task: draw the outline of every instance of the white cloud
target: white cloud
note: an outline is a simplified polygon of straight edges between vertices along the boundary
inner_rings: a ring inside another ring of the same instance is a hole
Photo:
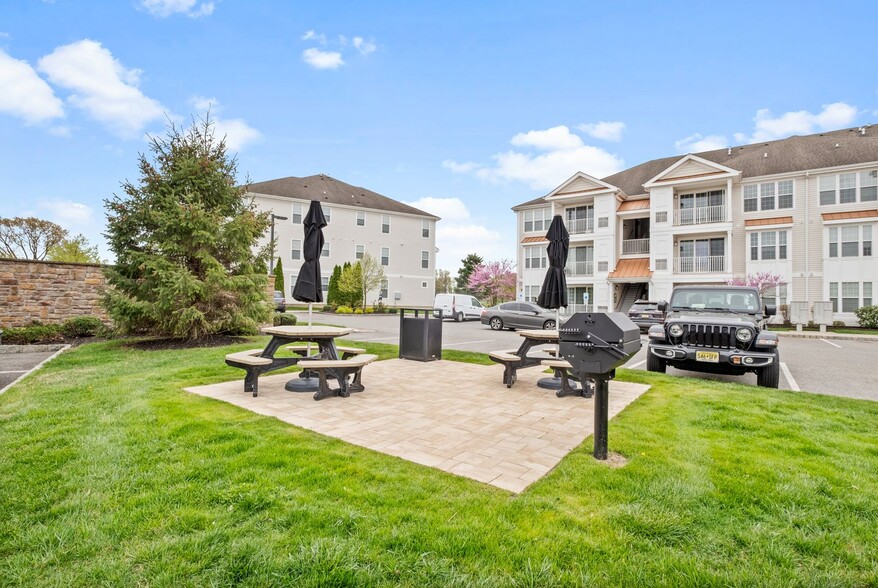
[[[95,217],[93,209],[85,204],[69,200],[57,199],[51,199],[47,200],[42,200],[37,203],[37,207],[47,216],[53,221],[72,232],[81,232],[85,229],[90,229],[94,223]]]
[[[470,218],[470,214],[465,204],[458,198],[446,198],[424,197],[416,201],[405,203],[409,205],[442,218],[443,223],[447,221],[450,223],[465,221]]]
[[[67,98],[71,104],[83,110],[122,137],[137,137],[149,123],[162,118],[164,109],[159,102],[144,95],[137,87],[141,71],[136,69],[127,69],[100,43],[87,39],[56,48],[53,53],[40,59],[38,63],[39,70],[45,73],[52,84],[68,89],[74,92]]]
[[[322,45],[326,43],[326,36],[321,33],[317,33],[313,30],[308,30],[302,35],[301,39],[306,41],[311,40],[319,41]]]
[[[578,125],[578,129],[595,138],[607,141],[616,142],[621,141],[623,131],[626,127],[625,122],[613,121],[603,121],[595,123],[589,123]]]
[[[59,126],[54,126],[49,128],[48,131],[52,135],[60,137],[68,137],[72,136],[72,129],[68,126],[63,125]]]
[[[574,149],[584,145],[581,139],[578,135],[572,134],[567,126],[561,125],[544,130],[532,130],[525,133],[517,133],[510,141],[513,146],[527,146],[542,150],[553,151],[557,150]]]
[[[216,99],[197,96],[189,99],[189,104],[200,113],[209,113],[214,126],[214,133],[217,138],[225,137],[227,147],[231,151],[240,151],[248,144],[262,140],[263,134],[258,130],[250,126],[242,119],[223,119],[219,114],[223,109]]]
[[[316,69],[336,69],[344,64],[342,57],[340,52],[332,51],[325,51],[315,48],[310,48],[303,51],[302,57],[305,62]]]
[[[856,108],[843,102],[837,102],[831,104],[823,105],[822,110],[816,114],[805,110],[787,112],[777,117],[772,117],[769,109],[760,109],[754,118],[754,132],[749,141],[754,142],[766,141],[783,138],[795,134],[808,134],[821,130],[832,130],[851,126],[855,120],[858,113]]]
[[[198,18],[204,16],[208,16],[213,13],[215,6],[213,2],[204,2],[199,5],[197,0],[142,0],[141,6],[154,16],[162,18],[177,14],[184,14],[192,18]]]
[[[689,136],[675,142],[676,150],[681,153],[695,153],[725,148],[730,145],[726,137],[722,135],[714,135],[702,136],[699,132]]]
[[[362,37],[356,36],[352,39],[353,46],[363,55],[367,55],[373,52],[377,49],[377,45],[373,42],[364,40]]]
[[[546,152],[538,154],[520,151],[509,151],[493,155],[494,165],[489,167],[473,163],[459,163],[447,159],[442,166],[458,173],[473,173],[478,177],[491,182],[518,181],[525,182],[534,190],[546,190],[556,187],[578,171],[600,178],[614,173],[625,167],[622,159],[598,147],[585,145],[579,136],[570,132],[568,127],[562,125],[544,130],[533,130],[515,135],[511,140],[512,145]]]
[[[0,49],[0,111],[19,117],[30,124],[46,121],[64,116],[63,102],[55,96],[52,89],[36,72],[26,61],[14,59]]]
[[[12,38],[10,34],[7,32],[0,32],[0,39],[10,39]]]

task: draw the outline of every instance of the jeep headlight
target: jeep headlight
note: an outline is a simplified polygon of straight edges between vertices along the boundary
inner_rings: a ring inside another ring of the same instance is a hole
[[[668,330],[669,334],[673,337],[679,337],[683,335],[683,329],[681,325],[677,324],[672,324]]]
[[[737,340],[742,343],[746,343],[752,340],[753,336],[753,331],[747,328],[737,329],[736,336]]]

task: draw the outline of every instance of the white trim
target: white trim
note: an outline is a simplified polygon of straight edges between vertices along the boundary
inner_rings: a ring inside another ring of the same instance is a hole
[[[852,224],[871,224],[878,223],[878,216],[874,216],[870,217],[865,217],[845,219],[825,220],[821,219],[824,226]],[[833,213],[824,213],[828,215]],[[854,213],[858,211],[850,211]]]
[[[740,176],[741,172],[737,170],[715,163],[692,154],[683,157],[675,163],[658,174],[643,184],[644,188],[649,189],[658,185],[683,184],[699,182],[715,179],[724,179],[728,177],[735,177]],[[720,173],[712,175],[709,177],[701,176],[694,178],[681,179],[673,178],[666,180],[660,179],[689,161],[694,161],[715,169]]]
[[[855,170],[864,167],[873,167],[878,166],[878,161],[851,164],[841,166],[820,168],[806,169],[761,176],[750,176],[746,177],[746,181],[760,181],[764,179],[769,181],[773,178],[779,179],[794,178],[799,177],[804,178],[808,178],[810,174],[821,174],[837,172],[842,173],[846,171]]]
[[[555,200],[573,197],[579,198],[594,194],[601,194],[607,192],[620,192],[619,188],[580,171],[575,174],[570,178],[548,193],[544,198],[548,200]],[[595,189],[588,191],[588,194],[581,192],[576,194],[552,197],[578,179],[584,179],[597,185],[603,189],[599,190]]]
[[[767,231],[779,229],[789,229],[793,227],[795,223],[784,223],[778,224],[764,225],[745,227],[745,231]]]

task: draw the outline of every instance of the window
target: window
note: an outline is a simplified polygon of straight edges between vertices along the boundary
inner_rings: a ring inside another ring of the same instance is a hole
[[[859,306],[859,282],[842,282],[842,299],[841,312],[854,312]]]
[[[860,199],[862,202],[878,200],[878,170],[873,170],[860,173]]]
[[[321,205],[322,210],[326,220],[328,224],[331,220],[331,208],[327,206]]]
[[[667,270],[667,258],[663,258],[659,259],[657,258],[655,261],[655,269],[658,271],[663,271]]]
[[[771,183],[760,184],[760,194],[761,210],[771,210],[775,209],[775,184]]]
[[[422,281],[422,288],[427,288],[428,286],[428,282],[424,281]]]
[[[836,176],[821,176],[819,182],[819,201],[821,206],[826,205],[832,205],[836,203]]]
[[[389,264],[389,248],[385,247],[381,247],[381,265],[384,266],[388,266]]]
[[[839,312],[849,313],[853,313],[860,307],[872,305],[872,282],[841,282],[841,299],[839,308],[839,282],[831,282],[829,285],[829,296],[834,312]]]
[[[547,208],[536,210],[528,210],[524,212],[524,231],[529,232],[542,231],[547,230],[551,222],[551,209]]]
[[[656,223],[664,223],[668,222],[668,212],[666,211],[657,211],[655,217]]]
[[[854,203],[857,201],[856,196],[856,173],[844,173],[838,175],[839,181],[839,204]]]
[[[604,228],[608,227],[608,217],[599,217],[598,220],[598,227],[600,228]]]
[[[575,233],[586,233],[594,231],[594,206],[580,206],[565,209],[565,220],[568,231]]]
[[[290,296],[293,296],[293,290],[295,289],[295,285],[297,280],[297,274],[291,274],[290,277],[289,282],[290,292]]]
[[[547,265],[546,249],[538,246],[525,247],[525,269],[534,269],[545,268]]]
[[[291,248],[291,259],[296,260],[301,259],[301,247],[302,243],[301,240],[293,239],[291,243],[292,243]]]
[[[364,245],[356,245],[355,254],[355,258],[359,260],[364,258]]]
[[[329,277],[325,276],[321,276],[321,287],[324,292],[328,292]]]
[[[865,257],[872,257],[872,233],[873,227],[870,223],[866,225],[858,225],[829,228],[829,244],[828,251],[829,257],[857,257],[861,255]]]
[[[379,294],[379,298],[387,298],[388,292],[388,280],[385,279],[381,282]]]
[[[791,208],[793,207],[793,186],[794,184],[792,180],[785,181],[757,184],[744,185],[742,189],[744,212],[752,212],[760,210],[769,210]]]
[[[427,238],[431,237],[430,236],[430,221],[426,220],[422,220],[422,237]]]
[[[359,211],[356,215],[356,225],[359,226],[365,226],[365,212]]]
[[[758,185],[754,184],[743,186],[743,194],[744,212],[758,211]]]
[[[391,233],[390,232],[390,216],[388,215],[382,215],[382,233],[387,234]]]
[[[421,267],[425,269],[429,268],[429,252],[427,251],[422,251],[421,262]]]
[[[820,177],[820,205],[841,204],[854,203],[858,201],[858,193],[860,202],[878,201],[878,170],[869,170],[861,172],[850,172]]]
[[[763,304],[770,305],[774,305],[776,308],[787,303],[787,283],[783,283],[776,285],[778,286],[768,289],[762,296]]]
[[[601,272],[605,272],[609,271],[608,268],[608,262],[606,261],[599,261],[598,264],[598,271]]]
[[[788,180],[786,181],[781,181],[777,183],[778,202],[777,207],[779,209],[793,208],[793,181]]]
[[[783,260],[787,259],[787,245],[788,231],[766,231],[764,232],[753,232],[750,236],[750,261],[767,260]]]
[[[529,302],[536,302],[539,294],[540,286],[533,286],[529,285],[524,287],[524,299]]]
[[[330,242],[326,241],[323,246],[323,248],[321,251],[321,257],[329,257],[330,255]]]
[[[294,203],[292,206],[292,211],[291,218],[293,224],[302,224],[302,205]]]
[[[679,195],[677,207],[675,214],[675,223],[681,225],[721,222],[725,221],[724,198],[724,190],[713,190],[713,191]]]

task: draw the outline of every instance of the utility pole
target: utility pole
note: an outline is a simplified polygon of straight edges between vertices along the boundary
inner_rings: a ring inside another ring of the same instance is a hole
[[[270,240],[270,249],[271,253],[270,258],[269,275],[273,274],[274,252],[274,240],[275,224],[275,220],[287,220],[288,217],[276,215],[272,212],[271,217]]]

